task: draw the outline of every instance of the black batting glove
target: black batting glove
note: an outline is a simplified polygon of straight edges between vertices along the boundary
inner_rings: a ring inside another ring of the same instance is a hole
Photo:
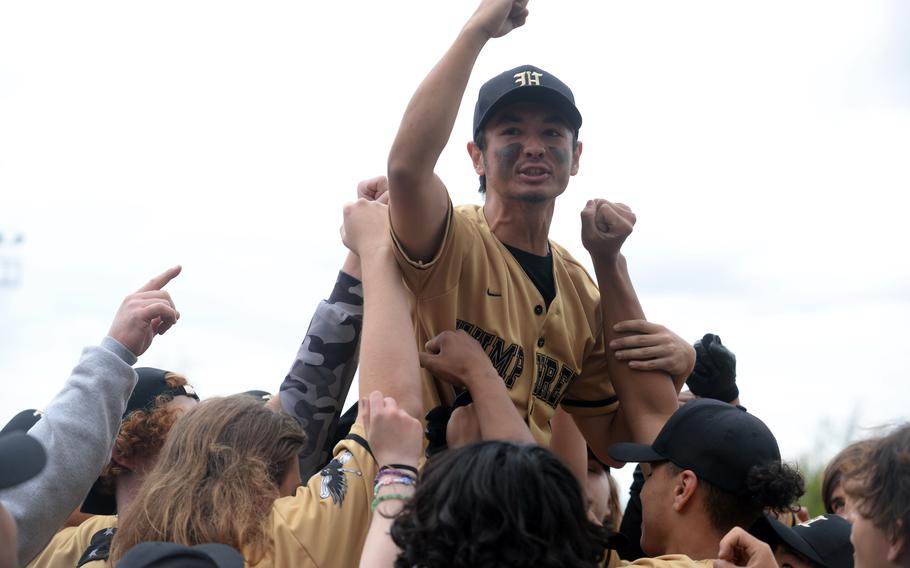
[[[729,403],[738,398],[739,392],[736,383],[736,356],[722,344],[719,336],[709,333],[695,343],[696,359],[694,370],[686,382],[691,392],[699,397],[714,399]]]

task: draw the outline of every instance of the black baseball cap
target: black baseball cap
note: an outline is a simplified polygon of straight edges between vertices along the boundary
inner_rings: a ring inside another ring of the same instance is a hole
[[[669,461],[682,468],[692,470],[699,477],[724,490],[737,494],[748,493],[747,482],[750,470],[754,467],[780,462],[781,458],[778,444],[770,429],[758,418],[730,404],[712,399],[697,399],[682,406],[670,417],[651,445],[628,443],[614,444],[608,448],[609,455],[618,461],[646,463]]]
[[[138,377],[137,383],[129,399],[123,417],[125,418],[132,412],[139,409],[148,410],[152,408],[158,396],[162,395],[177,396],[187,396],[199,400],[194,388],[189,384],[173,388],[167,384],[166,379],[167,371],[155,368],[143,367],[135,369]]]
[[[268,402],[272,399],[273,395],[266,390],[251,390],[245,391],[239,394],[251,396],[264,403]]]
[[[42,415],[41,411],[34,409],[27,409],[20,412],[16,415],[0,430],[0,434],[17,431],[22,432],[26,432],[39,421]]]
[[[184,396],[199,400],[194,388],[188,384],[182,386],[172,387],[166,382],[167,371],[155,368],[142,367],[135,369],[138,377],[137,383],[129,399],[123,416],[124,420],[133,412],[139,410],[151,410],[159,396],[166,395],[171,397]],[[116,501],[114,496],[99,478],[93,485],[85,499],[80,509],[83,513],[98,515],[111,515],[116,514]]]
[[[22,431],[13,431],[0,435],[0,486],[0,490],[15,486],[30,479],[42,471],[47,461],[45,449],[39,441]]]
[[[765,515],[750,528],[750,533],[772,546],[782,544],[805,557],[814,565],[823,568],[853,568],[853,547],[850,541],[851,526],[847,520],[837,515],[823,515],[792,527],[787,526],[769,515]]]
[[[582,117],[575,104],[574,96],[569,87],[555,76],[539,68],[529,65],[523,65],[502,73],[486,82],[480,89],[474,112],[473,133],[475,137],[493,114],[505,106],[517,102],[538,102],[553,107],[562,113],[568,121],[570,126],[577,131],[582,123]]]
[[[234,548],[224,544],[217,544],[213,543],[196,545],[191,547],[167,542],[144,542],[134,546],[126,553],[118,564],[118,568],[167,568],[171,567],[202,568],[242,568],[244,564],[243,556]]]

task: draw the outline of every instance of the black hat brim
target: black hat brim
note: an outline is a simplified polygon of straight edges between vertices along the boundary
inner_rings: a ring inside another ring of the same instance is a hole
[[[648,463],[662,461],[666,460],[666,458],[657,453],[651,446],[643,444],[629,443],[619,443],[611,445],[608,449],[608,453],[611,458],[617,461],[627,463]]]
[[[793,550],[804,556],[817,566],[828,566],[818,555],[808,542],[798,535],[794,530],[766,514],[754,524],[750,531],[755,536],[771,545],[776,544],[769,541],[769,536],[776,538],[777,540]]]
[[[210,543],[197,545],[190,547],[169,542],[144,542],[138,544],[129,550],[118,565],[127,568],[143,568],[149,566],[216,566],[220,568],[242,568],[244,564],[244,559],[238,551],[227,545]]]
[[[498,99],[490,106],[479,120],[474,134],[485,127],[487,123],[494,114],[506,106],[517,102],[536,102],[552,107],[564,115],[570,127],[578,131],[582,123],[582,117],[575,104],[563,94],[553,88],[542,86],[535,86],[512,89]]]
[[[42,471],[46,464],[47,458],[45,450],[41,443],[24,432],[11,432],[0,436],[0,461],[3,465],[0,469],[0,490],[15,486],[30,479]]]

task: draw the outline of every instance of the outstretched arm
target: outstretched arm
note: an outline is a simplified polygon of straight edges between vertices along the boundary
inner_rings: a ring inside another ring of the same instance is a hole
[[[575,416],[576,422],[596,455],[606,463],[610,463],[607,449],[610,444],[622,441],[632,441],[651,444],[667,419],[678,407],[676,390],[669,376],[663,372],[633,370],[614,357],[607,357],[607,368],[620,403],[617,411],[611,415],[588,417]],[[591,200],[582,212],[582,241],[591,255],[601,296],[601,311],[606,344],[622,336],[614,328],[620,321],[646,319],[628,274],[625,258],[620,254],[621,246],[632,230],[636,218],[627,206],[602,200]]]
[[[281,407],[301,424],[307,437],[307,445],[300,455],[300,479],[307,480],[329,461],[333,449],[329,443],[333,439],[339,417],[357,368],[359,343],[363,322],[363,291],[360,279],[359,258],[353,253],[349,253],[328,299],[319,303],[313,315],[294,362],[279,391]]]
[[[418,359],[407,293],[392,249],[393,245],[389,234],[387,205],[361,199],[345,206],[342,236],[345,245],[360,256],[364,295],[364,322],[360,356],[359,394],[362,399],[375,391],[381,391],[398,402],[399,406],[411,416],[420,416],[423,410]]]
[[[483,0],[446,53],[419,86],[407,107],[388,158],[388,183],[391,196],[391,214],[392,226],[399,241],[410,258],[425,261],[430,260],[439,248],[443,235],[448,202],[445,186],[434,173],[435,165],[450,136],[458,110],[476,58],[489,39],[501,36],[522,25],[527,15],[526,0]]]
[[[372,392],[369,398],[360,399],[360,408],[366,433],[377,462],[383,465],[401,465],[416,468],[422,446],[422,429],[419,421],[397,407],[396,400],[385,397],[379,392]],[[360,561],[360,568],[385,568],[393,566],[399,550],[392,540],[389,533],[395,518],[401,511],[405,502],[413,497],[415,492],[416,476],[412,478],[414,483],[405,483],[395,474],[390,475],[380,472],[380,483],[374,491],[374,510]]]
[[[18,556],[20,564],[25,565],[36,556],[82,501],[110,457],[113,444],[120,427],[122,415],[137,378],[132,366],[149,347],[155,336],[164,333],[177,322],[179,315],[169,294],[162,288],[182,270],[177,266],[154,278],[136,292],[126,297],[117,312],[108,333],[99,346],[85,348],[79,363],[73,370],[63,388],[46,407],[40,420],[30,429],[29,434],[41,442],[47,451],[48,459],[45,469],[35,478],[3,493],[2,502],[17,522],[19,531]]]

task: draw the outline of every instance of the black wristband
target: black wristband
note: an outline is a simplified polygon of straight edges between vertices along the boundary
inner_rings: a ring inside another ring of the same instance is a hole
[[[412,472],[416,475],[418,475],[418,471],[416,467],[411,466],[402,464],[387,464],[389,465],[384,465],[380,467],[380,471],[387,469],[397,469],[404,470]]]

